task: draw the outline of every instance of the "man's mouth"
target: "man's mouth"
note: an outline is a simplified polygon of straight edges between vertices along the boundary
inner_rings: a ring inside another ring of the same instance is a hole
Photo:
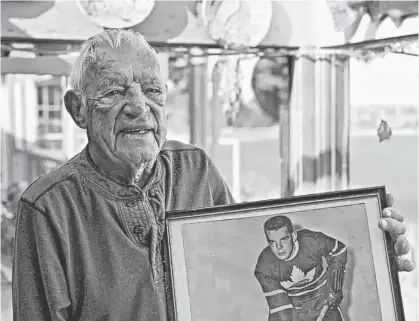
[[[130,130],[123,130],[122,133],[127,134],[137,134],[142,135],[152,131],[151,129],[141,129],[139,130],[134,129]]]
[[[118,132],[125,135],[135,135],[139,136],[148,134],[149,132],[153,132],[153,128],[150,126],[146,125],[142,125],[134,128],[128,128],[122,129]]]

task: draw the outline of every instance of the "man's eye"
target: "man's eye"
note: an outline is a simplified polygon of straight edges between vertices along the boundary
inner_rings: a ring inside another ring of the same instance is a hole
[[[148,94],[155,94],[160,93],[162,92],[158,89],[154,88],[149,88],[144,91]]]
[[[108,97],[114,96],[120,94],[120,91],[118,90],[112,90],[108,92],[103,96]]]

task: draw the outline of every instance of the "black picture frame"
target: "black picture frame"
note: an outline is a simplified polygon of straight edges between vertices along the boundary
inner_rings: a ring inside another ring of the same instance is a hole
[[[254,255],[254,263],[259,253],[250,250],[249,245],[238,251],[218,244],[223,237],[233,237],[227,244],[235,246],[244,231],[238,231],[251,222],[255,227],[255,221],[267,220],[270,216],[285,215],[295,222],[305,222],[304,229],[320,230],[314,226],[328,226],[324,232],[333,231],[335,220],[337,225],[333,236],[354,240],[352,243],[345,242],[351,250],[352,259],[348,256],[348,263],[362,258],[356,263],[352,262],[352,280],[347,281],[345,275],[344,292],[349,283],[348,297],[352,298],[345,313],[353,320],[357,320],[358,311],[366,308],[367,314],[362,320],[405,321],[394,245],[394,241],[389,234],[378,227],[378,219],[383,217],[382,210],[387,207],[386,186],[372,187],[251,202],[191,210],[167,212],[166,217],[166,229],[163,243],[168,321],[225,320],[235,320],[234,316],[229,309],[235,310],[239,321],[239,313],[256,313],[259,320],[268,320],[269,308],[265,301],[266,311],[262,312],[260,298],[256,298],[255,278],[252,274],[240,281],[227,263],[216,272],[235,284],[225,290],[221,284],[222,292],[199,283],[207,277],[210,284],[217,277],[209,273],[199,276],[196,271],[205,266],[211,269],[211,261],[223,266],[223,257],[232,258],[238,253],[243,257]],[[191,259],[212,245],[208,253],[216,259],[200,263],[198,259]],[[256,242],[248,241],[252,246],[266,236],[262,230],[246,234],[245,240],[255,237]],[[244,298],[242,303],[237,297],[249,291],[242,286],[248,282],[252,285],[251,291],[255,301]],[[371,256],[373,265],[362,259]],[[225,302],[229,299],[228,291],[237,294],[231,296],[231,302]],[[259,307],[252,310],[249,306],[257,303]],[[228,316],[220,318],[223,308]],[[365,293],[361,290],[364,283],[368,288]],[[359,279],[355,273],[365,273]],[[221,255],[220,248],[228,252]],[[203,303],[194,306],[194,301]],[[360,242],[369,238],[370,242]],[[258,289],[262,298],[262,289]],[[237,231],[237,236],[231,234]],[[249,262],[249,257],[243,261]],[[235,292],[231,289],[235,286]],[[229,228],[225,227],[228,222]]]

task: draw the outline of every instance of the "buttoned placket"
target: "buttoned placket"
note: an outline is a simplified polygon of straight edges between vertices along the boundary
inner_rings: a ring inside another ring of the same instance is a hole
[[[148,190],[147,204],[150,210],[148,213],[152,213],[150,218],[153,223],[151,227],[150,243],[150,253],[153,273],[155,284],[160,284],[163,280],[164,274],[163,263],[161,255],[161,241],[163,237],[164,227],[164,203],[163,192],[161,188],[156,185],[152,189]]]
[[[88,153],[88,145],[85,149],[79,156],[84,161],[84,165],[81,169],[87,177],[90,177],[93,185],[104,189],[103,192],[111,196],[117,196],[118,210],[118,215],[124,227],[125,232],[129,238],[137,247],[148,250],[153,279],[156,286],[161,284],[164,280],[163,258],[161,254],[161,247],[160,242],[163,236],[164,226],[164,213],[165,207],[164,184],[164,170],[160,158],[157,158],[156,166],[153,174],[150,179],[148,184],[142,189],[135,185],[123,186],[102,175],[96,168]]]
[[[158,220],[157,216],[164,210],[160,204],[157,208],[153,208],[150,203],[150,198],[156,198],[158,193],[156,186],[155,188],[140,193],[139,197],[124,202],[123,209],[123,218],[126,224],[128,230],[128,234],[131,240],[139,247],[144,248],[144,247],[148,248],[150,263],[154,282],[156,286],[163,280],[163,272],[162,261],[160,255],[160,245]]]

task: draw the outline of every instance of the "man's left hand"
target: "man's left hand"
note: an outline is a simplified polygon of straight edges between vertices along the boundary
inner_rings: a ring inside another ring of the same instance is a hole
[[[401,257],[406,254],[410,251],[410,244],[405,235],[406,230],[406,226],[403,222],[404,220],[404,216],[401,211],[393,208],[394,199],[392,195],[388,193],[387,197],[387,201],[388,207],[383,210],[383,214],[384,218],[379,220],[379,227],[385,231],[389,232],[391,236],[395,239],[395,244],[394,246],[397,257],[398,271],[405,271],[409,272],[413,270],[415,266],[413,262],[407,258]]]

